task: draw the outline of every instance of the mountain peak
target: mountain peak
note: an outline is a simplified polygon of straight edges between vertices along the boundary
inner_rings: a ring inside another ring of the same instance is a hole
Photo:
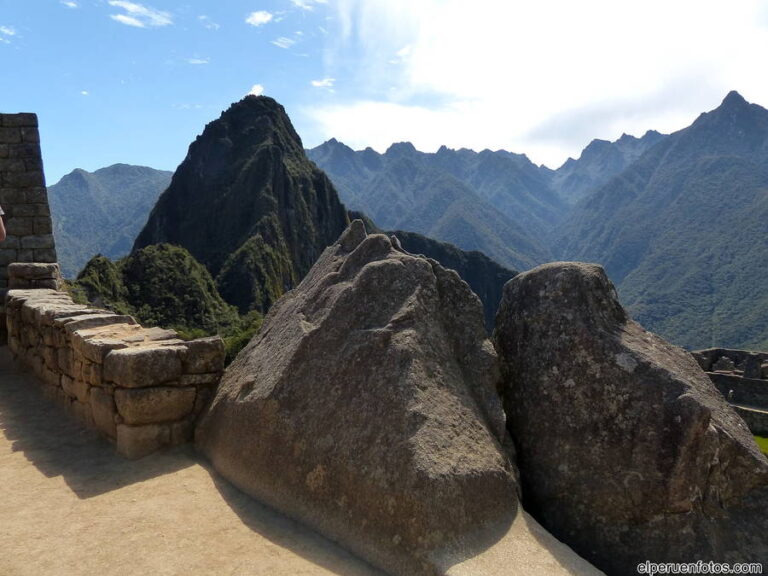
[[[739,106],[748,105],[748,103],[737,91],[733,90],[728,93],[722,102],[721,107],[732,107]]]
[[[417,151],[414,145],[410,142],[400,142],[394,143],[387,149],[385,153],[386,155],[395,154],[399,155],[416,153]]]

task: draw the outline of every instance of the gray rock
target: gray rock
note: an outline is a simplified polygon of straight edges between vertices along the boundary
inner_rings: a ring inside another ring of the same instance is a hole
[[[413,575],[439,574],[448,557],[454,562],[477,553],[501,536],[516,516],[518,491],[514,469],[504,445],[504,416],[496,390],[499,376],[495,352],[484,334],[482,304],[455,272],[443,269],[436,262],[397,251],[385,235],[366,235],[361,222],[354,222],[334,245],[327,248],[300,286],[280,299],[272,308],[260,332],[227,369],[215,397],[196,430],[196,444],[222,474],[247,493],[303,521],[392,574]]]
[[[715,371],[733,372],[735,369],[735,365],[734,361],[730,358],[726,356],[722,356],[712,365],[712,370]]]
[[[618,301],[614,288],[599,265],[553,262],[517,276],[506,284],[493,338],[502,361],[504,403],[518,455],[525,507],[553,534],[610,575],[634,574],[640,561],[765,561],[768,557],[768,466],[743,421],[734,413],[690,354],[669,344],[630,320]]]
[[[757,354],[748,354],[741,367],[743,372],[743,377],[750,379],[761,379],[761,357]]]

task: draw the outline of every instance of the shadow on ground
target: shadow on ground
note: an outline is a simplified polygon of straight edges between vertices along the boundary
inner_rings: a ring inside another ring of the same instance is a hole
[[[217,545],[208,530],[226,531],[229,545],[244,550],[245,557],[230,560],[248,564],[260,553],[269,554],[270,548],[261,543],[265,540],[327,571],[344,576],[386,576],[355,556],[301,524],[254,500],[234,487],[220,476],[188,445],[157,453],[137,461],[130,461],[116,454],[114,445],[94,431],[86,429],[59,404],[43,395],[43,385],[13,362],[7,347],[0,347],[0,432],[7,440],[12,452],[21,452],[28,461],[47,478],[62,477],[70,490],[88,506],[113,507],[111,515],[120,516],[123,497],[117,491],[131,485],[156,479],[149,486],[159,486],[164,475],[176,474],[173,481],[180,483],[178,492],[172,492],[166,505],[179,511],[205,505],[205,510],[199,509],[201,519],[213,513],[218,522],[204,521],[200,529],[200,556],[210,556]],[[255,534],[247,536],[229,524],[224,513],[227,507],[234,512],[237,520]],[[79,537],[90,540],[94,534],[68,535],[75,543]],[[193,528],[187,526],[183,537],[196,539]],[[115,498],[92,500],[111,492],[117,494]],[[191,488],[195,494],[189,502],[182,501]],[[162,524],[165,511],[154,508]],[[93,514],[92,508],[84,508],[80,514]],[[195,523],[193,510],[187,510],[191,522]],[[159,496],[152,487],[150,500]],[[315,574],[304,567],[302,574]],[[153,555],[152,550],[145,550],[145,555]]]
[[[306,527],[301,523],[288,517],[242,492],[217,473],[207,461],[201,458],[201,463],[212,477],[217,489],[230,508],[235,512],[245,525],[255,532],[261,534],[277,545],[286,547],[316,564],[343,576],[388,576],[383,572],[378,570],[313,530]],[[296,530],[306,531],[310,536],[298,542],[295,537]]]
[[[5,346],[0,351],[0,432],[10,441],[14,452],[22,451],[27,459],[47,477],[62,476],[79,498],[89,498],[192,465],[188,448],[151,456],[140,461],[129,461],[116,454],[114,446],[96,432],[85,428],[64,410],[62,406],[43,396],[42,387],[31,374],[25,373],[12,360],[10,352]]]

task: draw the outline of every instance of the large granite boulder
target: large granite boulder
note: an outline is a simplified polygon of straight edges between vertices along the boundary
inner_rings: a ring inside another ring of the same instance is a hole
[[[482,304],[455,272],[444,269],[434,261],[397,250],[386,235],[367,235],[362,222],[356,220],[335,244],[327,248],[301,284],[274,304],[261,330],[227,370],[214,399],[196,431],[196,445],[225,477],[249,494],[305,522],[390,573],[403,575],[438,574],[498,540],[510,528],[517,511],[518,489],[505,428],[505,418],[496,389],[499,376],[496,354],[484,331]]]
[[[759,450],[743,421],[734,413],[689,353],[644,330],[627,316],[602,268],[592,264],[552,263],[524,272],[506,284],[493,339],[502,361],[504,403],[517,454],[525,507],[553,534],[610,575],[634,574],[641,561],[766,561],[768,555],[768,461]]]

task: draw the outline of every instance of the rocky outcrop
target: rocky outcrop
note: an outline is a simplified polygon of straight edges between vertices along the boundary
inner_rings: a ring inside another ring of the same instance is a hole
[[[441,565],[460,563],[502,536],[512,523],[517,512],[517,483],[505,440],[504,416],[496,390],[498,375],[496,355],[485,336],[481,303],[457,274],[428,259],[396,250],[387,235],[366,235],[363,223],[356,220],[335,244],[327,248],[300,286],[273,305],[261,331],[226,370],[219,390],[196,431],[196,444],[219,472],[249,494],[309,524],[391,574],[442,574]]]
[[[611,575],[633,574],[639,561],[690,561],[694,559],[735,562],[764,561],[768,556],[768,461],[760,452],[744,422],[730,408],[688,352],[665,342],[628,318],[602,268],[590,264],[553,263],[519,275],[506,284],[493,338],[502,361],[504,402],[518,457],[525,507],[556,536]]]
[[[160,197],[134,244],[134,252],[151,244],[168,243],[184,247],[209,270],[225,300],[246,312],[252,308],[264,312],[286,291],[297,285],[326,247],[335,241],[347,225],[346,212],[329,180],[305,155],[301,141],[282,106],[269,97],[248,96],[225,111],[220,118],[210,123],[190,147],[186,157],[174,174],[170,186]]]

